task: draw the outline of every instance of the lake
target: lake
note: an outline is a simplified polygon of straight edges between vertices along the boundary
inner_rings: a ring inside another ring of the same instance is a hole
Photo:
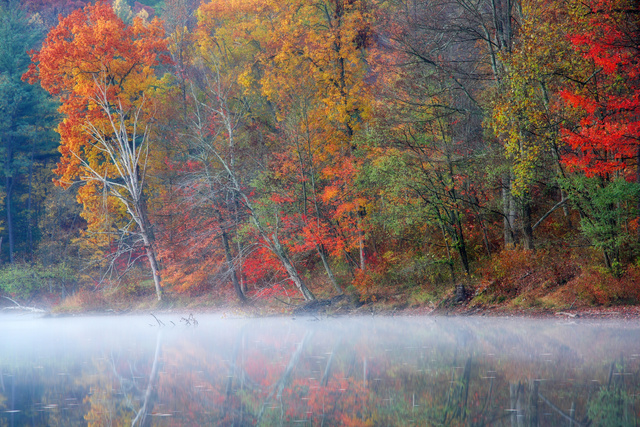
[[[152,425],[165,426],[274,426],[436,426],[633,426],[639,424],[640,325],[636,322],[500,318],[397,317],[291,318],[233,319],[220,315],[188,315],[166,314],[151,316],[52,318],[0,313],[0,426]]]

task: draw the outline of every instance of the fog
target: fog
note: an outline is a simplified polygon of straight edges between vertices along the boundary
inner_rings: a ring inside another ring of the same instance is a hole
[[[637,425],[640,345],[640,326],[632,322],[544,320],[509,318],[376,317],[234,319],[223,315],[160,314],[155,316],[51,318],[14,314],[0,314],[0,425],[313,425],[629,425]]]

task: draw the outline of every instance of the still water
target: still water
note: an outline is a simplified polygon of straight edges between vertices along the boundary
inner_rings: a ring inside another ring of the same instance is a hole
[[[188,320],[173,314],[157,315],[161,325],[151,316],[53,319],[1,314],[0,319],[0,426],[153,425],[166,426],[276,426],[414,426],[456,425],[469,426],[634,426],[640,423],[640,325],[636,322],[600,322],[498,318],[301,318],[233,319],[218,315],[198,315]]]

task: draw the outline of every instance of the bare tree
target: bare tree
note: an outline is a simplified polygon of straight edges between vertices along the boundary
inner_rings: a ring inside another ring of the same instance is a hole
[[[108,100],[107,87],[96,79],[96,94],[93,100],[98,108],[102,110],[108,124],[104,127],[89,122],[85,124],[85,130],[91,137],[91,146],[101,153],[108,163],[107,172],[102,173],[77,154],[73,153],[80,161],[85,173],[83,180],[96,183],[104,190],[105,196],[113,197],[125,207],[128,218],[124,225],[119,226],[120,239],[133,238],[132,248],[143,246],[152,272],[157,299],[162,300],[161,276],[157,260],[154,235],[150,223],[145,192],[146,180],[148,172],[150,129],[146,119],[144,94],[139,104],[125,108],[121,102],[113,103]]]

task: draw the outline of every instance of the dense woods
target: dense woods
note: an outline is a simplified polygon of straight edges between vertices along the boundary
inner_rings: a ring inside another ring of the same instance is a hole
[[[571,293],[557,297],[603,303],[640,300],[640,252],[640,10],[633,0],[260,0],[70,1],[0,0],[0,123],[2,212],[0,294],[27,299],[44,292],[54,299],[69,295],[98,301],[111,291],[121,296],[208,295],[221,300],[277,299],[291,304],[346,293],[363,301],[390,298],[419,303],[439,298],[458,285],[503,298],[536,288],[548,293],[571,283]]]

